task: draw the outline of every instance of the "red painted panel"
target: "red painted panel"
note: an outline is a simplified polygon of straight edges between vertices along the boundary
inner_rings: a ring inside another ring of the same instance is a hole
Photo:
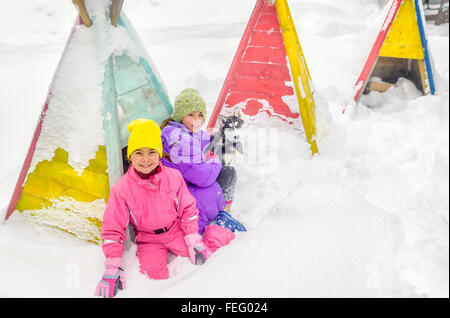
[[[236,52],[222,88],[215,106],[210,118],[207,128],[211,129],[215,127],[217,122],[217,119],[222,110],[226,98],[229,92],[229,88],[231,83],[231,79],[235,76],[236,70],[238,69],[240,61],[244,53],[254,28],[257,20],[262,10],[264,4],[264,0],[258,0],[255,5],[254,9],[247,25]]]
[[[272,64],[254,63],[242,62],[239,67],[236,71],[236,76],[241,77],[245,77],[255,79],[268,79],[286,81],[291,81],[291,77],[288,68],[284,65],[276,64]]]
[[[296,111],[292,111],[283,99],[287,96],[294,96],[295,92],[292,84],[292,80],[286,53],[275,6],[267,0],[258,0],[235,55],[208,125],[209,130],[215,127],[218,115],[223,111],[226,115],[238,105],[246,115],[251,116],[251,120],[257,119],[256,115],[260,113],[266,113],[270,116],[278,118],[282,121],[291,124],[297,123],[300,116],[297,105],[291,105]],[[295,97],[291,100],[296,101]]]
[[[272,108],[272,114],[277,113],[281,115],[280,119],[284,117],[295,119],[299,117],[299,112],[292,112],[290,108],[286,104],[283,100],[282,95],[277,95],[257,94],[250,92],[233,92],[228,95],[225,105],[227,107],[231,107],[235,105],[241,103],[245,101],[246,107],[242,109],[245,114],[251,116],[255,116],[258,112],[263,111],[264,106],[260,100],[265,100]]]
[[[251,37],[249,44],[251,46],[256,46],[277,47],[284,47],[284,44],[282,36],[281,31],[272,32],[264,31],[254,31]]]
[[[36,128],[31,143],[20,172],[19,177],[14,190],[9,204],[6,212],[5,219],[8,219],[9,217],[14,211],[22,193],[23,187],[29,168],[31,164],[35,149],[37,141],[40,135],[42,128],[43,120],[45,116],[46,112],[48,108],[48,102],[46,102],[44,106]]]
[[[261,14],[255,27],[255,30],[260,31],[279,31],[279,26],[277,29],[278,23],[278,19],[276,15],[270,14]]]
[[[262,108],[263,106],[263,104],[257,100],[251,100],[247,102],[245,108],[241,108],[244,112],[246,115],[253,116],[257,115]]]
[[[294,91],[293,87],[284,85],[286,84],[282,81],[278,81],[263,79],[255,80],[244,78],[235,77],[232,81],[230,88],[230,92],[236,91],[251,92],[255,94],[274,95],[274,94],[283,95],[293,95]]]
[[[248,62],[270,63],[281,64],[286,64],[286,52],[284,47],[247,47],[247,48],[241,61]]]
[[[263,0],[263,2],[265,2],[261,12],[261,14],[268,14],[272,15],[277,16],[276,8],[274,4],[269,4],[267,0]]]

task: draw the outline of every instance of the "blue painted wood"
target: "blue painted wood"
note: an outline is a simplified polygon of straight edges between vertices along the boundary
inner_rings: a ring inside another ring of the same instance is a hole
[[[434,95],[435,93],[435,87],[432,68],[429,51],[427,38],[426,35],[424,28],[423,20],[422,18],[421,3],[418,2],[418,0],[415,0],[415,5],[416,15],[418,23],[422,46],[424,53],[424,58],[427,72],[430,89],[431,94]]]

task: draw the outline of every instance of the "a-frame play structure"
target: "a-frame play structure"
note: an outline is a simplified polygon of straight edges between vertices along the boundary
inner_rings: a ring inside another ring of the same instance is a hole
[[[384,91],[395,84],[399,77],[409,78],[424,95],[435,93],[432,61],[428,46],[428,42],[425,30],[425,22],[421,0],[387,0],[382,11],[384,15],[380,29],[361,72],[355,84],[355,91],[354,100],[358,101],[362,94],[372,91]],[[371,77],[379,78],[375,81],[371,81]]]
[[[160,123],[172,114],[172,107],[164,87],[144,47],[125,14],[121,11],[123,0],[113,1],[110,6],[102,5],[106,1],[84,0],[73,0],[79,13],[55,73],[32,140],[6,213],[6,220],[15,211],[19,211],[33,222],[61,229],[80,238],[97,243],[101,242],[100,232],[104,209],[109,196],[110,189],[123,174],[123,154],[128,138],[127,124],[136,118],[148,118]],[[89,135],[93,131],[97,133]]]
[[[315,138],[316,134],[314,90],[306,62],[297,34],[289,8],[286,0],[257,0],[253,11],[240,42],[208,124],[208,129],[218,128],[219,124],[218,119],[219,115],[228,116],[234,113],[237,108],[241,110],[249,122],[262,122],[269,118],[278,121],[280,125],[293,127],[304,132],[305,139],[310,143],[312,154],[318,152]]]

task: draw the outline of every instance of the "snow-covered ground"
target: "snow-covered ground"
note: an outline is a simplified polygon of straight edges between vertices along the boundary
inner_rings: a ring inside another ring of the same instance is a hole
[[[407,81],[401,79],[396,87],[382,94],[372,94],[363,101],[373,106],[349,105],[344,115],[341,110],[351,98],[353,86],[367,51],[367,35],[377,14],[381,11],[382,0],[289,0],[291,11],[316,90],[319,154],[311,158],[308,146],[303,139],[280,130],[276,132],[267,157],[257,160],[240,160],[237,165],[240,180],[232,213],[247,225],[248,232],[238,234],[233,242],[213,255],[204,266],[195,267],[187,259],[177,258],[170,264],[171,279],[154,282],[139,272],[134,244],[123,256],[128,287],[116,297],[449,297],[449,25],[428,25],[429,44],[436,68],[435,79],[437,88],[435,96],[423,96]],[[0,0],[0,148],[0,209],[7,206],[56,67],[75,18],[75,10],[70,0],[12,1]],[[171,101],[182,88],[195,87],[201,92],[212,110],[255,2],[251,0],[127,0],[123,8],[142,39],[167,88]],[[91,297],[103,272],[103,255],[99,246],[79,240],[58,230],[29,224],[17,213],[0,225],[0,270],[3,274],[0,297]]]

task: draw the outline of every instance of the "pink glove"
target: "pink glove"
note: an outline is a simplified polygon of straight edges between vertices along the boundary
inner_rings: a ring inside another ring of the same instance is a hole
[[[118,289],[124,289],[126,284],[123,273],[123,269],[120,268],[121,264],[121,257],[114,258],[107,258],[105,261],[105,271],[100,282],[98,284],[95,293],[96,296],[102,296],[105,298],[111,298],[115,296]]]
[[[196,233],[191,233],[193,234],[189,234],[184,237],[189,253],[189,257],[192,264],[196,265],[200,265],[204,264],[210,255],[211,254],[204,243],[203,242],[201,237],[200,234]]]

